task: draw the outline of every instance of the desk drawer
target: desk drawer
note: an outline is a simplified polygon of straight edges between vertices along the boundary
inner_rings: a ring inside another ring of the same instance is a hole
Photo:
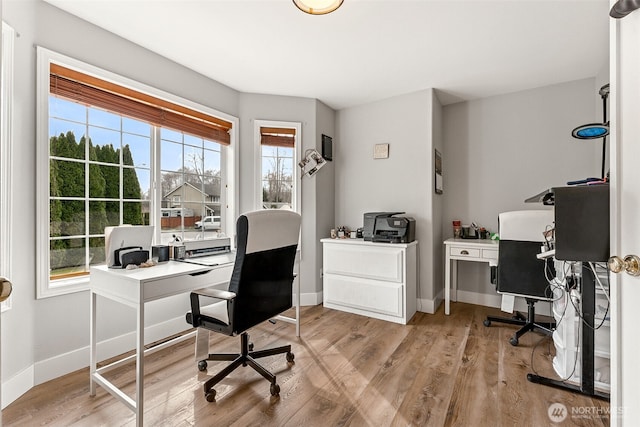
[[[450,250],[450,255],[453,256],[460,256],[472,258],[480,258],[480,249],[474,248],[451,247]]]
[[[498,258],[498,250],[488,249],[483,249],[482,252],[482,258],[485,259],[497,260]]]

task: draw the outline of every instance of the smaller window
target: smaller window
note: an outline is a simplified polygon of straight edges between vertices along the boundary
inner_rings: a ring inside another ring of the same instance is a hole
[[[257,168],[260,172],[257,188],[258,189],[256,197],[258,208],[265,209],[288,209],[300,212],[299,177],[297,165],[300,149],[300,141],[301,123],[256,121],[256,134],[257,156],[259,164]]]
[[[175,205],[179,205],[180,203],[180,195],[174,195],[172,198],[172,203]]]

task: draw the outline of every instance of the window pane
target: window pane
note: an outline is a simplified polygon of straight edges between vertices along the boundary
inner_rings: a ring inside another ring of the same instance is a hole
[[[104,230],[108,223],[107,220],[107,213],[106,208],[107,202],[101,201],[90,201],[89,204],[89,234],[104,234]]]
[[[140,225],[149,225],[147,221],[147,224],[142,214],[142,202],[123,202],[123,224]]]
[[[52,200],[50,204],[50,233],[51,237],[62,236],[75,236],[84,234],[85,224],[85,208],[84,201],[74,200]]]
[[[82,123],[86,122],[87,110],[87,106],[61,98],[50,96],[49,99],[49,116],[51,117],[64,118],[68,120],[71,120]]]
[[[109,112],[96,108],[90,107],[88,111],[89,115],[89,124],[110,129],[119,130],[121,129],[121,116],[117,114]]]
[[[85,238],[73,239],[52,240],[50,243],[50,260],[51,276],[81,272],[87,271],[86,267]]]
[[[123,135],[123,144],[124,150],[123,155],[125,155],[125,164],[127,164],[127,150],[130,150],[130,153],[132,160],[131,164],[135,166],[143,166],[147,168],[151,166],[151,145],[150,138],[124,133]]]
[[[208,150],[204,150],[204,174],[213,174],[220,171],[221,159],[220,152]]]
[[[168,207],[167,199],[171,197],[175,191],[179,191],[183,181],[183,174],[176,172],[164,172],[161,174],[162,178],[161,181],[163,202],[162,203],[162,207]]]
[[[263,157],[268,156],[275,157],[277,153],[277,147],[262,145],[262,155]]]
[[[203,173],[203,149],[189,146],[184,146],[184,169],[193,173]]]
[[[106,226],[115,226],[120,225],[120,202],[113,202],[109,201],[105,202]]]
[[[50,196],[55,197],[84,197],[85,193],[85,167],[83,163],[58,160],[50,160]]]
[[[118,131],[99,128],[93,126],[89,126],[89,136],[91,144],[96,150],[98,154],[101,151],[105,151],[105,155],[97,154],[97,160],[112,163],[119,163],[120,160],[112,155],[114,153],[119,153],[120,141],[120,132]]]
[[[51,127],[59,127],[57,130],[50,132],[50,152],[52,156],[77,159],[85,159],[84,135],[85,131],[85,126],[62,121],[50,120]],[[51,124],[54,121],[54,125]]]
[[[182,167],[182,146],[179,144],[169,142],[163,140],[161,146],[161,169],[165,171],[179,171]]]
[[[182,141],[182,133],[180,132],[165,128],[161,128],[161,139],[163,140],[167,140],[181,143]]]
[[[151,197],[151,186],[150,188],[151,175],[150,170],[137,168],[134,170],[137,176],[138,182],[139,182],[140,196],[141,199],[149,200]]]
[[[101,174],[104,180],[105,189],[103,195],[99,196],[100,197],[114,199],[120,199],[120,169],[118,166],[114,166],[100,165]]]
[[[126,199],[143,199],[143,194],[138,176],[138,173],[144,173],[148,171],[131,168],[123,168],[123,197]],[[145,177],[148,183],[149,179],[148,172]]]
[[[147,137],[151,136],[151,131],[152,127],[150,124],[126,117],[122,117],[122,131],[143,136],[147,136]]]
[[[195,147],[202,148],[203,146],[203,139],[198,137],[193,136],[188,134],[184,134],[184,144],[187,144]]]
[[[88,264],[93,265],[101,264],[106,262],[105,251],[105,241],[104,237],[89,238],[89,253],[90,259]]]
[[[279,157],[284,157],[293,158],[293,148],[283,147],[278,147],[277,153]]]
[[[95,164],[89,164],[89,197],[96,198],[104,198],[106,195],[106,181],[103,175],[102,170],[103,168],[107,169],[115,169],[112,168]]]

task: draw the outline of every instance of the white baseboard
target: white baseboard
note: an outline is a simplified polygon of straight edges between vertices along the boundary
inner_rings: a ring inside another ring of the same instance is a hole
[[[425,299],[419,298],[417,301],[417,311],[426,313],[431,314],[435,314],[436,310],[439,305],[438,299]]]
[[[2,396],[1,409],[3,409],[31,389],[34,385],[34,366],[32,365],[2,383]]]
[[[300,302],[301,306],[313,306],[318,305],[323,303],[323,294],[321,290],[320,292],[310,293],[301,293],[301,297]]]
[[[2,409],[33,387],[50,380],[89,366],[89,346],[78,349],[37,362],[10,379],[2,383]],[[135,348],[135,331],[102,341],[97,344],[97,357],[99,361],[107,359],[127,352]],[[189,329],[184,317],[180,316],[145,328],[145,342],[149,343],[157,341]],[[322,304],[322,292],[301,294],[301,306],[307,306]]]

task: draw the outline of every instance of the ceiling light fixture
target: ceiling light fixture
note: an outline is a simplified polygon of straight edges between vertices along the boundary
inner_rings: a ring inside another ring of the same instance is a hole
[[[293,3],[301,10],[306,13],[314,15],[321,15],[330,13],[334,11],[339,8],[342,4],[344,0],[293,0]]]

